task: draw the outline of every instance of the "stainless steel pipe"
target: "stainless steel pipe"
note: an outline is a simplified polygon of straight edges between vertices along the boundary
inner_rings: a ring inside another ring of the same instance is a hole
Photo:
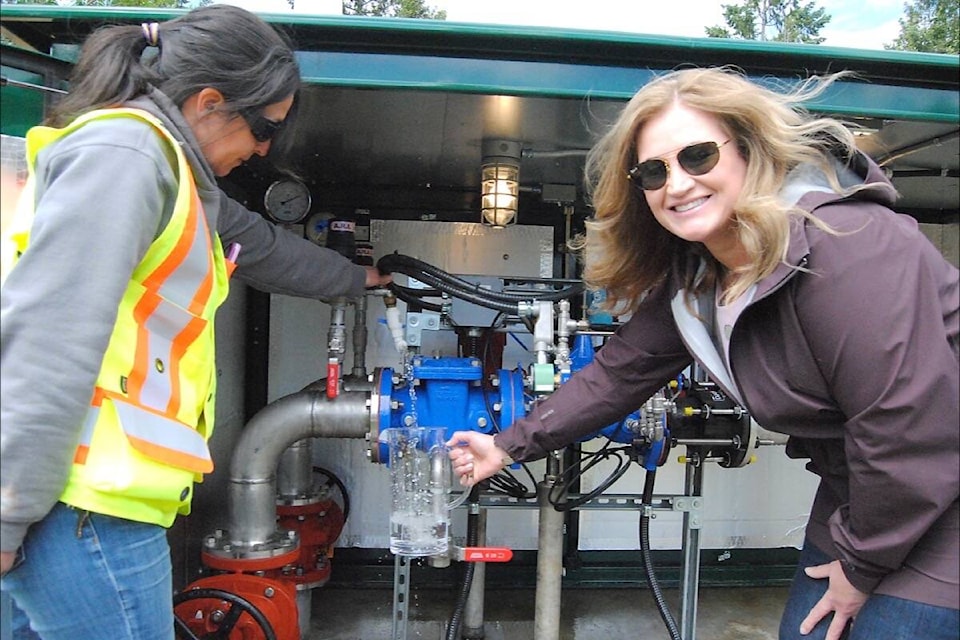
[[[282,453],[294,443],[305,438],[364,438],[369,431],[370,415],[367,392],[342,392],[335,400],[328,399],[318,385],[276,400],[256,414],[245,427],[231,460],[228,496],[228,519],[230,540],[234,546],[245,547],[268,542],[276,531],[276,470]]]

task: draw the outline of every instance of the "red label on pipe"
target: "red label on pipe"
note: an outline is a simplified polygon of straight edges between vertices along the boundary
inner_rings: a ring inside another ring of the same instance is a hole
[[[338,387],[340,368],[340,363],[335,360],[328,361],[326,384],[326,394],[328,398],[333,399],[338,396]]]
[[[508,548],[494,547],[465,547],[463,550],[464,555],[463,560],[467,562],[509,562],[512,558],[512,550]]]

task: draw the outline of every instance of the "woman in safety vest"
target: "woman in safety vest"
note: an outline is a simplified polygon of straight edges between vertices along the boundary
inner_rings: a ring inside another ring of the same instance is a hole
[[[224,4],[196,9],[168,22],[103,28],[89,37],[76,64],[68,95],[59,102],[46,126],[33,128],[27,135],[28,180],[8,237],[4,238],[2,302],[2,588],[13,597],[15,638],[143,640],[173,637],[172,574],[166,531],[178,513],[188,513],[195,481],[213,469],[207,444],[213,428],[216,373],[213,324],[216,310],[226,297],[231,274],[261,290],[313,298],[362,295],[365,287],[385,284],[390,278],[276,227],[227,196],[215,182],[255,154],[264,156],[288,134],[300,84],[299,69],[287,39],[250,12]]]

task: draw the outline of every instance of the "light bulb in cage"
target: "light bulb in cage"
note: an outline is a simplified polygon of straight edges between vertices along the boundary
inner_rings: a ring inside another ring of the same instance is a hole
[[[497,228],[503,228],[516,222],[517,218],[519,194],[519,168],[521,153],[520,142],[500,140],[485,140],[482,145],[483,153],[481,173],[482,196],[481,201],[481,223]]]

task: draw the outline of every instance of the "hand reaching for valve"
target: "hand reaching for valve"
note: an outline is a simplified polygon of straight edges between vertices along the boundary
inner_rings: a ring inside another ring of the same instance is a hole
[[[493,436],[470,431],[458,431],[453,434],[447,443],[450,453],[454,474],[460,478],[460,484],[466,487],[470,487],[483,480],[490,477],[513,462],[512,458],[502,449],[495,444]]]

